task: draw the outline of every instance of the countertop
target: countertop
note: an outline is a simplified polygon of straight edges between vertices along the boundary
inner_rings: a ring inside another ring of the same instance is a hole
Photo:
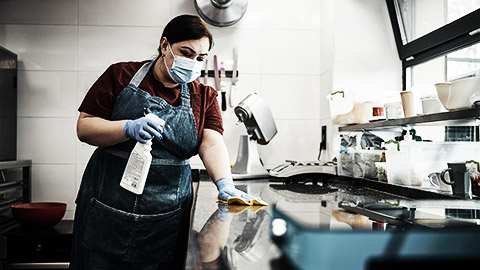
[[[271,205],[267,207],[230,207],[227,215],[222,205],[216,202],[217,190],[213,182],[201,173],[199,182],[194,183],[195,195],[186,269],[295,269],[286,258],[279,247],[272,240],[270,226],[273,208],[279,210],[291,217],[296,222],[309,230],[343,231],[370,230],[380,227],[385,231],[385,223],[375,221],[363,215],[354,214],[339,208],[339,202],[356,204],[361,203],[382,203],[390,205],[401,205],[408,208],[423,208],[436,210],[443,205],[455,208],[480,209],[480,200],[463,200],[436,193],[366,181],[343,179],[337,176],[329,176],[304,183],[292,183],[278,182],[273,179],[264,179],[235,181],[236,187],[252,195],[259,196]],[[480,210],[473,210],[475,215],[480,214]]]
[[[239,269],[270,269],[270,260],[280,257],[281,253],[271,242],[268,235],[270,219],[268,207],[253,210],[249,207],[239,209],[237,213],[227,217],[223,221],[218,218],[219,205],[216,199],[218,192],[214,183],[201,178],[199,182],[194,206],[186,269],[232,269],[232,265]],[[275,194],[269,194],[269,179],[262,179],[253,181],[235,181],[236,186],[252,195],[260,196],[271,204],[270,197]],[[214,261],[218,263],[205,264],[201,267],[197,266],[203,257],[206,262]]]

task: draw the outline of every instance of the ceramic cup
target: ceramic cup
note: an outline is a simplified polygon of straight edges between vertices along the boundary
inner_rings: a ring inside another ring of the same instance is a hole
[[[400,102],[392,102],[384,104],[386,118],[387,120],[396,119],[402,118],[404,114],[403,112],[402,103]]]
[[[399,93],[401,94],[402,105],[405,117],[412,117],[416,115],[415,110],[415,105],[414,96],[413,92],[409,91],[404,91]]]
[[[429,183],[430,181],[431,185],[437,188],[441,191],[447,193],[452,194],[452,189],[451,185],[449,185],[442,181],[440,179],[441,172],[433,172],[428,175]],[[448,175],[445,175],[445,177],[448,181]]]
[[[473,198],[472,197],[471,184],[470,177],[470,173],[466,171],[465,162],[457,162],[453,163],[448,163],[448,168],[442,171],[440,175],[440,179],[445,183],[452,186],[452,190],[453,196],[469,199]],[[445,178],[446,172],[449,175],[450,181]]]

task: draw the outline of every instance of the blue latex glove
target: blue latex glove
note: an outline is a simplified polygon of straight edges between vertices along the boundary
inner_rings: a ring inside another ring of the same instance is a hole
[[[218,208],[215,213],[216,218],[220,220],[221,221],[228,221],[233,217],[232,214],[229,213],[228,207],[227,205],[222,203],[218,203]]]
[[[225,203],[235,203],[251,205],[254,204],[268,205],[269,204],[260,200],[262,199],[250,195],[236,188],[235,187],[232,179],[226,178],[222,178],[218,180],[217,179],[216,184],[219,192],[218,197],[219,200]],[[230,202],[229,199],[233,199]]]
[[[147,141],[152,139],[153,137],[162,138],[163,127],[159,125],[154,121],[145,117],[142,117],[135,120],[128,120],[124,127],[124,133],[127,138],[133,139],[137,141],[142,143],[146,143]]]

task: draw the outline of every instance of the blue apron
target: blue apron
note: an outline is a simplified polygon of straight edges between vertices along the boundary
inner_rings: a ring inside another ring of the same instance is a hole
[[[177,107],[171,106],[162,98],[150,95],[138,87],[155,61],[151,61],[146,63],[139,69],[130,82],[117,96],[110,120],[137,119],[149,113],[153,113],[165,120],[163,139],[154,138],[152,148],[152,161],[143,194],[137,195],[122,188],[119,184],[130,153],[137,141],[131,140],[109,147],[100,147],[95,150],[85,170],[76,202],[77,206],[75,214],[72,255],[70,269],[176,269],[183,268],[187,244],[192,199],[191,190],[191,171],[189,159],[198,152],[197,130],[190,103],[189,89],[186,84],[182,85],[181,94],[182,104]]]

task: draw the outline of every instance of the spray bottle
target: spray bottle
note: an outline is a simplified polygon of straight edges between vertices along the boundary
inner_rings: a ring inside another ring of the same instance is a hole
[[[137,142],[131,153],[129,158],[123,175],[119,185],[129,191],[139,195],[143,193],[144,188],[151,163],[152,159],[151,151],[152,149],[152,139],[144,143]],[[166,122],[164,120],[155,115],[150,113],[145,116],[154,121],[159,125],[163,126]]]

